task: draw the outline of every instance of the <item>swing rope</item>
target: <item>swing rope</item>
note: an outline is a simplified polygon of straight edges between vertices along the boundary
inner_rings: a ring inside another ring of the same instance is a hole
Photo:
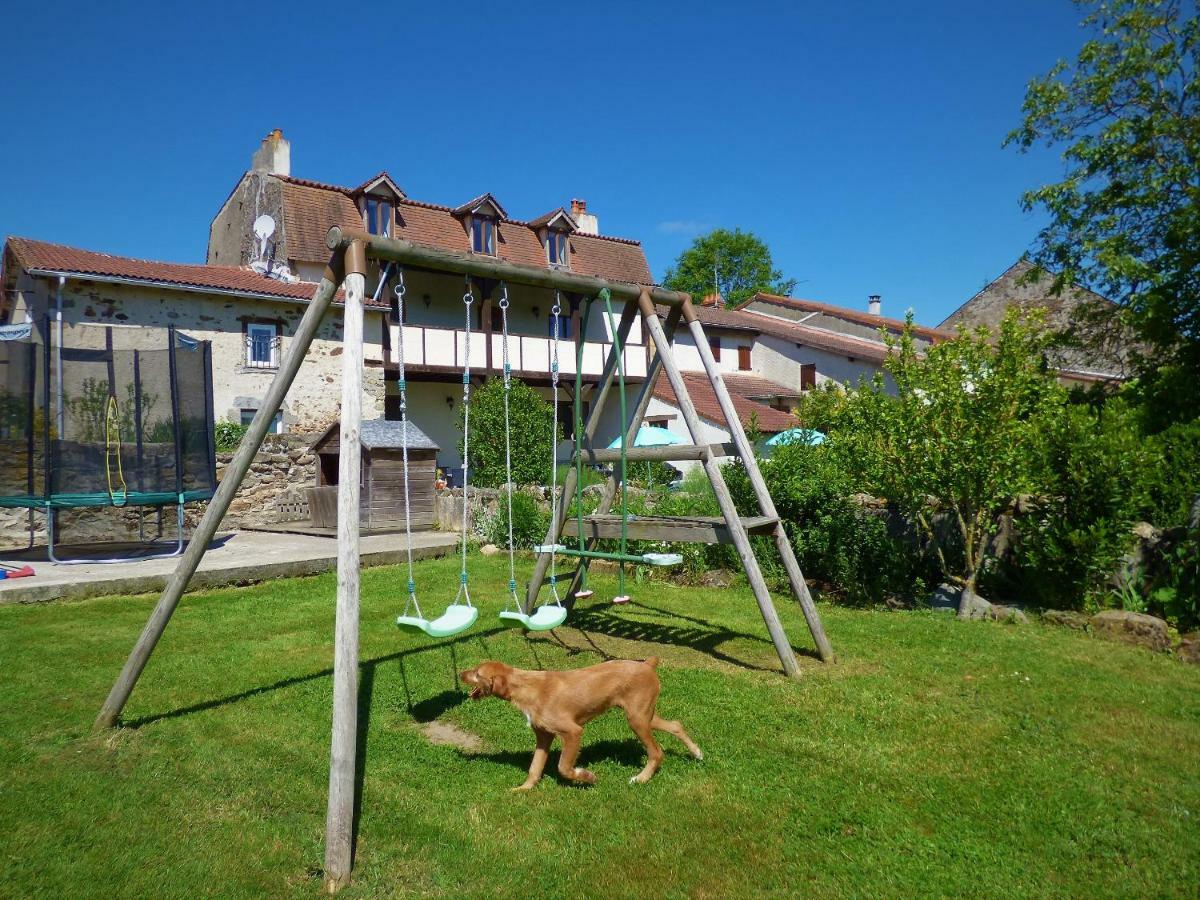
[[[462,299],[465,310],[463,388],[463,444],[462,467],[463,493],[460,586],[453,603],[458,604],[460,599],[465,600],[465,605],[472,607],[468,586],[467,562],[468,546],[468,471],[470,428],[469,430],[471,319],[471,311],[474,299],[472,282],[469,275],[464,275],[465,291]]]
[[[628,533],[627,448],[627,432],[628,428],[623,350],[611,302],[611,296],[608,288],[603,288],[599,295],[604,303],[609,329],[611,333],[617,368],[619,391],[619,410],[621,427],[620,438],[620,470],[621,516],[620,552],[623,557],[627,555]],[[628,602],[628,596],[625,592],[626,561],[622,558],[619,563],[618,578],[618,594],[614,602]]]
[[[417,617],[424,618],[417,599],[412,552],[411,506],[408,446],[409,438],[407,415],[407,396],[404,339],[403,334],[405,318],[404,300],[406,291],[403,269],[397,269],[397,284],[394,290],[397,301],[397,318],[399,322],[398,359],[398,386],[400,419],[402,431],[402,446],[405,516],[405,531],[408,581],[407,586],[408,600],[405,605],[403,616],[409,615],[410,608],[415,610]],[[386,274],[381,280],[381,285],[386,279]]]
[[[554,304],[551,311],[552,321],[552,347],[551,370],[553,421],[550,445],[551,449],[552,476],[550,488],[551,504],[551,523],[557,523],[558,483],[558,433],[559,421],[558,417],[560,390],[559,385],[559,353],[561,302],[560,292],[556,289]],[[551,544],[548,582],[554,605],[561,606],[562,602],[557,588],[556,561],[557,542]]]
[[[520,610],[520,604],[516,593],[514,531],[513,526],[513,481],[511,451],[510,398],[511,378],[511,367],[509,353],[509,338],[507,312],[509,305],[507,286],[503,280],[500,285],[501,296],[498,304],[501,312],[502,335],[503,393],[507,514],[508,550],[510,577],[508,584],[509,597],[506,603],[506,610],[510,602]]]

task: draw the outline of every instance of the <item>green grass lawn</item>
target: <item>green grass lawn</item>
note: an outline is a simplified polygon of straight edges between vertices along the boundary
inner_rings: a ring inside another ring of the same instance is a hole
[[[826,667],[806,654],[802,681],[784,680],[748,589],[704,590],[661,581],[634,586],[635,605],[617,608],[602,602],[612,583],[596,578],[596,602],[576,610],[567,627],[535,638],[495,626],[507,573],[503,559],[472,558],[472,587],[483,612],[478,628],[454,641],[431,642],[396,632],[405,575],[396,568],[363,572],[361,704],[362,807],[352,896],[418,894],[477,897],[836,895],[1195,895],[1200,869],[1200,673],[1169,658],[1052,628],[960,622],[946,615],[820,608],[840,663]],[[329,746],[334,579],[325,576],[189,596],[182,604],[125,712],[125,728],[93,738],[91,722],[154,602],[146,597],[0,609],[0,644],[7,701],[0,709],[0,896],[316,895],[319,891]],[[584,666],[610,656],[637,657],[663,656],[661,714],[680,719],[707,754],[698,764],[668,735],[663,770],[645,787],[626,783],[645,758],[618,711],[587,727],[581,761],[600,777],[594,788],[568,787],[549,775],[530,795],[510,794],[528,766],[533,740],[520,713],[498,701],[466,702],[453,673],[489,657],[527,668]],[[457,587],[454,559],[420,564],[421,597],[435,610]],[[478,737],[475,752],[431,742],[425,731],[435,719]],[[798,608],[780,601],[780,612],[799,648],[810,646]]]

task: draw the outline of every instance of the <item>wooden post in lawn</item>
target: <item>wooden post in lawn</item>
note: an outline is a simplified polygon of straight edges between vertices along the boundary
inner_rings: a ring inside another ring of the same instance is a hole
[[[331,893],[348,884],[352,864],[357,730],[357,689],[359,634],[360,497],[363,358],[363,307],[366,261],[363,244],[355,242],[346,251],[345,297],[337,527],[338,544],[331,751],[325,851],[325,885]]]
[[[800,605],[822,661],[833,662],[835,657],[814,602],[786,531],[758,465],[754,450],[749,441],[712,353],[696,311],[688,304],[681,308],[683,318],[691,333],[702,363],[726,420],[733,441],[737,447],[762,513],[775,519],[774,539],[793,591]]]
[[[278,372],[237,449],[216,491],[141,634],[102,707],[94,726],[98,730],[114,726],[175,610],[184,591],[228,509],[304,359],[317,329],[324,318],[342,278],[341,253],[336,253],[296,329]]]
[[[702,461],[734,545],[737,551],[771,638],[786,674],[791,677],[800,677],[800,671],[794,652],[775,608],[745,527],[739,515],[721,471],[721,464],[709,453],[705,453]],[[662,367],[676,396],[680,411],[687,425],[694,444],[702,444],[702,430],[699,418],[658,317],[653,301],[648,293],[643,293],[639,301],[645,327],[654,341],[657,353],[662,357]]]

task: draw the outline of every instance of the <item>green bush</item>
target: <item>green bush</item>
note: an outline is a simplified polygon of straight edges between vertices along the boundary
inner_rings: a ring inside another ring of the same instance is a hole
[[[509,393],[513,479],[517,485],[547,484],[550,478],[552,447],[562,440],[561,425],[559,435],[553,435],[553,408],[534,389],[513,377]],[[505,483],[505,428],[503,379],[495,378],[486,382],[482,388],[474,391],[471,399],[469,463],[472,484],[485,487],[496,487]],[[458,424],[461,431],[462,421],[460,417]]]
[[[226,421],[217,421],[214,428],[216,451],[221,452],[230,452],[235,451],[250,426]]]
[[[893,596],[911,598],[923,592],[932,575],[928,562],[904,534],[890,534],[887,514],[872,514],[852,499],[858,487],[832,445],[809,446],[794,444],[778,447],[770,459],[760,463],[764,477],[806,577],[822,582],[851,603],[876,603]],[[739,509],[746,515],[756,508],[754,495],[741,465],[726,467]],[[770,538],[759,538],[760,559],[773,561],[770,574],[778,578],[783,576]]]
[[[517,492],[512,496],[513,549],[528,549],[540,543],[544,539],[549,523],[549,513],[543,513],[535,499],[527,494]],[[486,520],[483,529],[486,541],[507,549],[509,542],[507,498],[501,496],[497,513]]]
[[[1043,490],[1030,501],[1031,509],[1015,517],[1015,540],[1011,556],[985,589],[1004,593],[1036,606],[1077,609],[1099,605],[1129,606],[1139,602],[1147,611],[1175,619],[1187,618],[1189,583],[1183,576],[1179,587],[1149,581],[1114,593],[1109,583],[1122,558],[1134,545],[1133,525],[1143,520],[1163,529],[1185,525],[1192,502],[1200,489],[1200,422],[1181,424],[1146,438],[1139,430],[1140,411],[1122,394],[1099,402],[1064,407],[1048,435]]]

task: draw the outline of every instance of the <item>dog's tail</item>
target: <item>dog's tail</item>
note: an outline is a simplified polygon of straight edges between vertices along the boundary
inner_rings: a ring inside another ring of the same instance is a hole
[[[644,660],[644,664],[656,669],[660,662],[660,658],[656,656],[652,656]]]

